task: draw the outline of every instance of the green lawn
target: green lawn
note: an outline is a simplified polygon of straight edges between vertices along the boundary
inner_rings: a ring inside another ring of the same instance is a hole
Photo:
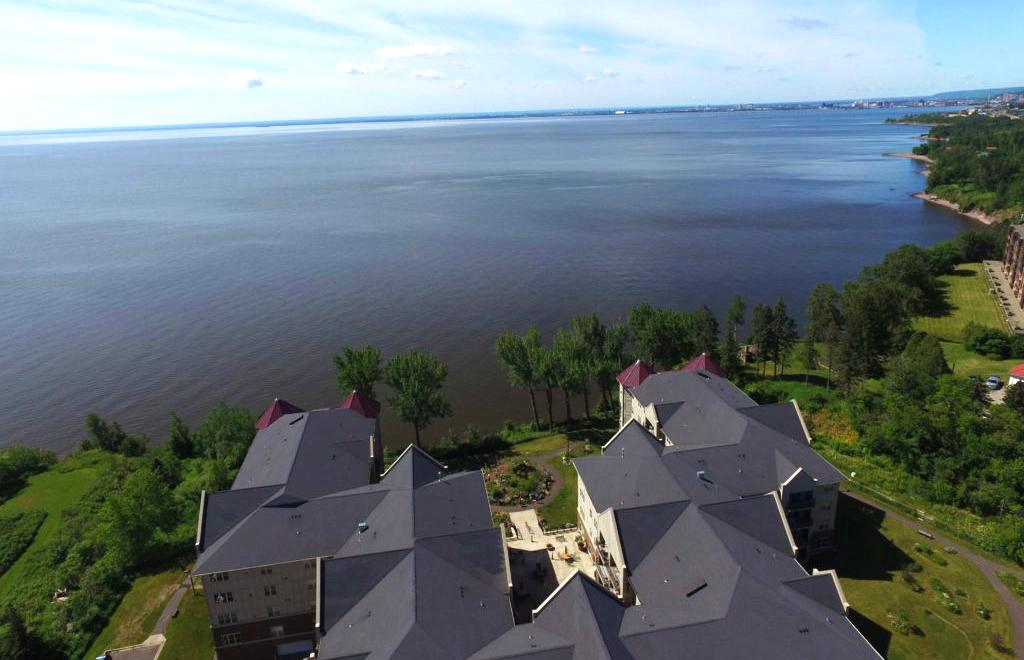
[[[1024,581],[1015,575],[1007,572],[1002,572],[997,574],[999,578],[1006,586],[1013,595],[1019,600],[1024,600]]]
[[[142,643],[149,635],[155,625],[167,602],[185,577],[185,566],[174,566],[168,569],[136,578],[130,590],[125,595],[107,625],[97,638],[86,656],[86,660],[91,660],[107,649],[117,648]]]
[[[570,524],[577,524],[578,482],[578,475],[571,462],[564,463],[562,454],[549,459],[548,464],[553,470],[558,471],[563,480],[562,488],[552,501],[538,509],[538,514],[543,517],[548,527],[563,527]],[[586,455],[582,450],[582,446],[577,446],[570,453],[570,457],[576,457]]]
[[[1010,369],[1018,364],[1019,360],[994,360],[966,350],[961,343],[963,327],[970,322],[1005,331],[1008,331],[995,297],[990,291],[988,280],[980,263],[959,264],[953,274],[939,277],[946,288],[945,296],[950,312],[942,316],[920,317],[913,322],[915,329],[927,332],[940,339],[948,363],[956,374],[984,377],[996,374],[1005,380]]]
[[[203,592],[200,588],[194,595],[191,591],[187,592],[179,605],[179,615],[170,621],[166,634],[167,641],[160,655],[161,660],[207,660],[213,657],[213,643],[209,621],[209,617]]]
[[[837,545],[840,554],[835,563],[844,591],[851,606],[851,620],[888,660],[993,660],[1007,657],[990,646],[990,634],[996,633],[1007,647],[1012,644],[1009,617],[1003,602],[982,573],[959,555],[945,553],[941,545],[890,519],[881,511],[842,495],[837,514]],[[893,622],[904,615],[910,631],[902,634],[894,628]],[[988,610],[990,619],[985,620],[977,613],[981,604]],[[912,584],[919,585],[920,593],[914,591]],[[921,553],[916,548],[929,550],[930,554]],[[960,609],[959,613],[949,611],[949,607]]]
[[[945,341],[960,342],[963,328],[968,322],[972,321],[981,325],[1006,331],[1007,327],[1002,317],[996,298],[990,291],[988,279],[981,263],[966,263],[957,266],[953,274],[941,276],[940,280],[945,288],[945,297],[950,312],[941,316],[916,318],[914,325],[916,329],[927,332]]]
[[[61,511],[75,503],[92,486],[101,465],[111,459],[102,452],[94,451],[67,459],[48,471],[31,477],[27,486],[16,496],[0,506],[0,514],[13,513],[35,510],[46,511],[47,517],[37,532],[33,541],[15,563],[0,578],[0,594],[5,593],[21,579],[29,558],[44,544],[51,539],[61,523]]]
[[[566,435],[560,433],[558,434],[544,436],[514,445],[513,449],[514,453],[526,456],[539,456],[551,453],[557,451],[564,451],[567,442]]]

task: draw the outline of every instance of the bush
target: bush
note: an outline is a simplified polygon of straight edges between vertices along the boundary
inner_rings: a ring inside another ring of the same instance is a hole
[[[916,593],[920,593],[924,591],[923,587],[919,584],[913,574],[907,571],[902,571],[900,575],[902,580]]]
[[[990,610],[983,604],[979,603],[976,609],[976,612],[979,618],[983,620],[989,620],[991,615]]]
[[[15,446],[0,453],[0,503],[10,498],[24,487],[29,477],[44,471],[56,463],[56,457],[53,452],[46,450],[21,446]]]
[[[962,337],[963,345],[967,350],[984,355],[992,359],[1008,359],[1011,355],[1011,339],[1009,335],[997,329],[982,326],[971,321],[964,328]]]
[[[29,511],[21,513],[0,516],[0,576],[8,570],[32,542],[39,528],[46,517],[46,511]]]
[[[906,565],[906,570],[912,573],[919,573],[923,571],[923,568],[921,564],[915,561],[912,561]]]

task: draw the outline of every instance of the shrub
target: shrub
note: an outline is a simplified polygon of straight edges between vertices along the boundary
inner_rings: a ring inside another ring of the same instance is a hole
[[[0,453],[0,503],[11,497],[24,487],[29,477],[44,471],[56,463],[56,457],[54,453],[46,450],[21,446],[15,446]]]
[[[917,581],[913,574],[907,571],[902,571],[900,575],[902,579],[915,593],[919,593],[923,592],[923,588]]]
[[[989,620],[991,615],[990,610],[983,604],[979,603],[976,609],[977,616],[984,620]]]
[[[923,571],[923,568],[921,564],[915,561],[912,561],[906,565],[905,570],[914,573],[919,573]]]
[[[46,518],[46,511],[29,511],[21,513],[0,516],[0,575],[6,572],[21,555],[34,539],[39,527]]]
[[[999,330],[983,326],[970,321],[964,328],[962,337],[963,345],[967,350],[987,356],[993,359],[1008,359],[1011,354],[1011,339],[1009,335]]]

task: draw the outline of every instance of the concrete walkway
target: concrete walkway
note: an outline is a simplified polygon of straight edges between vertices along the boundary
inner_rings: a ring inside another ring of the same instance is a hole
[[[1019,334],[1024,333],[1024,312],[1017,300],[1003,270],[1001,261],[983,261],[983,268],[987,276],[992,290],[995,294],[1004,319],[1010,331]]]
[[[109,652],[113,660],[157,660],[166,641],[165,633],[169,623],[177,611],[181,601],[190,586],[190,582],[187,576],[178,587],[165,606],[148,638],[141,644],[110,650]]]
[[[1006,605],[1010,618],[1013,635],[1013,649],[1016,657],[1024,659],[1024,603],[1013,595],[996,575],[997,572],[1009,572],[1024,580],[1024,574],[1020,571],[992,561],[978,555],[970,550],[940,534],[927,530],[941,544],[955,548],[959,554],[977,567],[991,583]],[[879,503],[849,491],[843,491],[846,495],[856,500],[885,512],[886,516],[916,531],[921,528],[921,523],[908,518],[887,508]]]

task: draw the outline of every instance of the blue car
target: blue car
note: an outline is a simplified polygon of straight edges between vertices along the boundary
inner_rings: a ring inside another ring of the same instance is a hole
[[[987,387],[993,390],[997,390],[1003,385],[1001,380],[998,376],[992,375],[988,377],[986,383]]]

